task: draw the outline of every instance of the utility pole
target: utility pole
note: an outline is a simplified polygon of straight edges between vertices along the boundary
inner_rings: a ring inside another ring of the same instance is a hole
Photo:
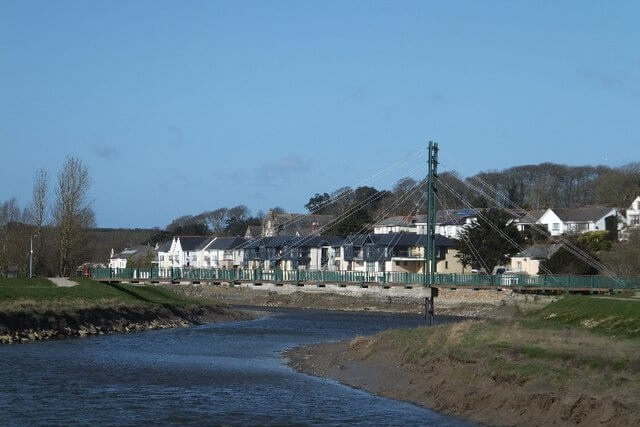
[[[438,289],[433,286],[435,283],[436,261],[435,225],[436,221],[436,207],[437,182],[438,150],[438,142],[429,141],[428,148],[427,203],[427,220],[426,239],[424,251],[424,285],[430,287],[430,296],[425,298],[425,321],[428,326],[433,325],[434,315],[434,299],[438,293]]]
[[[33,276],[33,262],[32,264],[33,258],[33,237],[38,237],[38,235],[33,235],[31,236],[30,237],[30,250],[29,269],[29,278],[32,278]]]

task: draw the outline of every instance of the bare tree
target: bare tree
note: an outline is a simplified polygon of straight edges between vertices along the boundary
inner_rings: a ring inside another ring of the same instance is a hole
[[[55,199],[52,213],[57,232],[57,241],[59,256],[59,274],[65,276],[69,274],[71,270],[80,259],[85,231],[95,223],[95,216],[89,198],[89,190],[91,183],[87,167],[78,158],[68,157],[58,175],[58,180],[55,192]]]
[[[0,275],[6,275],[10,267],[12,268],[15,266],[10,266],[10,254],[12,251],[10,234],[10,225],[20,220],[20,209],[16,198],[14,197],[1,203],[0,204]]]
[[[34,228],[34,232],[37,236],[37,241],[35,253],[35,260],[36,272],[40,273],[43,267],[44,243],[43,227],[47,220],[48,176],[47,172],[43,168],[36,171],[34,179],[31,204],[28,209],[28,217],[29,221]]]

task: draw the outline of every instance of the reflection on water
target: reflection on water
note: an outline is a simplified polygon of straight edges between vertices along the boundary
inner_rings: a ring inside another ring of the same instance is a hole
[[[13,345],[0,346],[0,423],[66,425],[71,423],[94,424],[147,424],[302,425],[462,425],[459,421],[410,404],[378,397],[326,380],[297,373],[286,365],[279,353],[284,349],[305,343],[343,339],[392,327],[420,325],[422,320],[420,316],[386,314],[363,314],[292,310],[274,310],[271,316],[253,321],[207,325],[189,328]]]

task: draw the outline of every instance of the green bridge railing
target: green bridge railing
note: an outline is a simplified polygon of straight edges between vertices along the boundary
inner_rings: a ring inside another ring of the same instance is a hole
[[[313,282],[346,283],[372,283],[413,286],[428,284],[427,275],[421,273],[334,271],[308,270],[269,270],[165,268],[91,268],[89,277],[99,280],[111,279],[118,280],[151,280],[155,279],[174,280],[285,282],[303,283]],[[630,277],[547,275],[506,274],[502,275],[435,273],[433,284],[461,287],[519,287],[544,288],[640,290],[640,277]]]

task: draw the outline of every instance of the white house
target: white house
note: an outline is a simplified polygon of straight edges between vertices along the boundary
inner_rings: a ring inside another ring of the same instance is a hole
[[[449,238],[457,239],[460,231],[465,227],[477,221],[477,211],[474,209],[461,209],[457,210],[438,210],[436,214],[436,222],[435,233]],[[407,233],[426,234],[427,226],[427,215],[416,215],[414,216],[395,216],[386,218],[374,225],[374,234]]]
[[[204,236],[176,236],[169,242],[167,242],[158,248],[158,266],[161,268],[181,268],[188,267],[199,268],[203,265],[204,259],[204,250],[215,238]]]
[[[202,251],[202,258],[199,264],[199,268],[215,268],[228,269],[240,267],[243,263],[243,252],[242,247],[247,241],[240,237],[235,237],[223,238],[219,237],[213,239]]]
[[[640,196],[638,196],[632,203],[626,212],[626,226],[629,228],[640,227]]]
[[[149,255],[151,258],[155,258],[154,252],[154,248],[149,246],[139,246],[132,248],[126,248],[118,254],[115,254],[112,248],[111,253],[109,264],[109,268],[126,268],[129,261],[135,261],[142,260]]]
[[[595,206],[575,208],[568,209],[564,208],[560,208],[547,209],[537,223],[545,225],[552,236],[556,236],[573,233],[583,233],[591,231],[600,231],[607,230],[607,222],[611,222],[611,227],[617,230],[618,216],[617,209],[608,207]]]
[[[412,216],[408,215],[406,216],[394,216],[383,219],[374,225],[374,234],[384,234],[406,232],[413,233],[417,233],[418,227],[416,223],[422,221],[422,222],[426,221],[426,215],[424,220],[422,220],[421,216]]]

